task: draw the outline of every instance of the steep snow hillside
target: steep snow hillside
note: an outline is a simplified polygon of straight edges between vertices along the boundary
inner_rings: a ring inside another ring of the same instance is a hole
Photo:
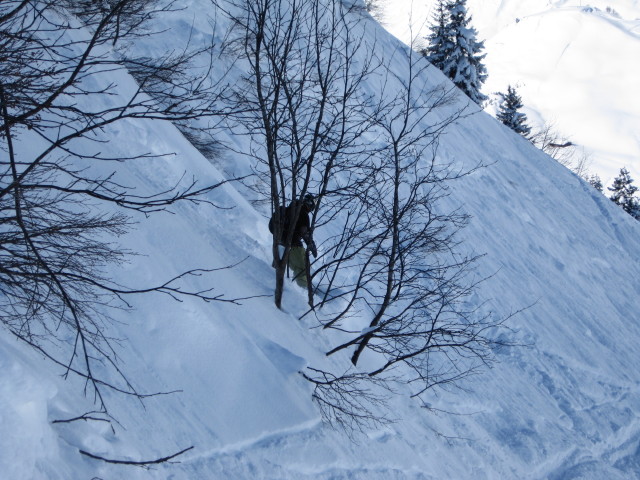
[[[228,299],[251,297],[236,304],[185,298],[180,303],[162,295],[135,297],[131,310],[118,311],[105,334],[121,340],[115,344],[119,365],[141,393],[174,392],[139,401],[113,391],[105,396],[115,422],[52,423],[94,411],[96,405],[81,379],[61,376],[66,372],[0,328],[0,478],[13,480],[168,479],[174,480],[313,479],[389,480],[394,479],[640,479],[640,224],[590,186],[484,112],[478,110],[449,127],[441,139],[437,156],[458,166],[486,165],[452,185],[451,195],[437,207],[447,212],[458,207],[472,216],[462,235],[462,249],[484,255],[477,264],[476,278],[482,279],[469,303],[500,318],[518,311],[496,335],[515,346],[495,348],[496,363],[449,389],[433,390],[427,411],[401,385],[390,406],[396,422],[349,436],[322,423],[309,383],[298,373],[309,366],[330,364],[335,370],[349,366],[349,354],[324,357],[334,342],[306,312],[306,294],[292,283],[286,285],[282,311],[274,308],[271,243],[264,204],[255,204],[256,192],[231,182],[207,194],[212,204],[180,204],[167,213],[144,218],[119,242],[142,255],[108,272],[124,284],[154,285],[187,269],[233,267],[186,280],[183,286],[196,290],[210,289]],[[240,154],[249,150],[247,138],[220,130],[221,146],[216,162],[205,159],[171,123],[130,119],[104,131],[101,150],[116,158],[145,152],[174,155],[113,164],[118,182],[144,192],[168,189],[185,174],[205,185],[251,169],[251,161]],[[182,0],[183,9],[156,18],[160,37],[142,40],[136,47],[141,55],[161,55],[186,38],[202,42],[211,40],[210,1]],[[407,48],[366,14],[359,29],[376,47],[377,52],[398,76],[407,70]],[[139,461],[157,459],[193,446],[181,457],[146,468],[106,463],[81,454],[80,449],[108,459]],[[123,93],[136,86],[126,72],[108,72],[99,82],[116,82]],[[431,67],[419,76],[418,84],[451,84]],[[27,129],[16,147],[26,157],[37,142]],[[317,229],[318,242],[341,231],[335,221]],[[515,29],[567,14],[559,11],[509,26]],[[462,96],[438,114],[445,117],[468,104]],[[219,16],[214,38],[222,38],[226,21]],[[598,22],[620,22],[595,13]],[[603,105],[613,111],[617,105],[602,98]],[[537,105],[523,87],[525,102]]]
[[[581,156],[583,150],[590,164],[588,170],[599,175],[607,186],[625,165],[635,178],[640,178],[640,100],[636,94],[640,69],[640,4],[637,0],[618,1],[536,0],[526,1],[468,0],[467,5],[479,38],[485,41],[486,64],[489,76],[483,88],[484,93],[506,92],[508,84],[516,87],[522,99],[531,126],[553,125],[554,130],[578,145]],[[407,44],[413,36],[421,40],[427,33],[435,0],[423,2],[402,0],[386,3],[382,20],[387,29]],[[486,108],[493,112],[493,105]]]

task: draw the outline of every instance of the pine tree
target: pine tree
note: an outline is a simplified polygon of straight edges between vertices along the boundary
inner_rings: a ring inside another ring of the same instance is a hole
[[[453,48],[450,54],[447,54],[442,70],[455,84],[475,102],[480,105],[488,98],[479,91],[487,77],[486,68],[482,62],[486,55],[480,53],[484,48],[484,42],[476,40],[477,32],[474,28],[470,26],[471,17],[467,15],[466,0],[453,0],[446,5],[449,15],[448,33],[451,37]]]
[[[428,45],[422,52],[430,63],[440,70],[444,69],[446,59],[451,56],[453,49],[453,43],[448,24],[449,22],[449,14],[447,6],[449,0],[438,0],[435,12],[433,16],[433,22],[430,27],[431,32],[426,38],[428,41]]]
[[[633,181],[628,170],[623,167],[620,171],[619,176],[615,178],[612,187],[607,187],[613,194],[609,197],[613,202],[620,206],[628,213],[638,219],[640,219],[640,202],[635,196],[638,189],[633,183]]]
[[[507,94],[501,94],[503,100],[496,117],[504,124],[516,132],[526,137],[531,133],[531,128],[526,124],[527,118],[526,114],[518,111],[524,106],[522,105],[521,98],[513,87],[508,86]]]
[[[597,190],[602,193],[603,191],[603,184],[599,175],[595,174],[592,174],[588,179],[589,184],[595,188]]]

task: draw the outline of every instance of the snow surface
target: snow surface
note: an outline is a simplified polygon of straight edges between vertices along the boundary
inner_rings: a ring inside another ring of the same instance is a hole
[[[568,138],[585,152],[590,161],[589,170],[599,175],[605,185],[609,185],[625,165],[637,183],[640,178],[640,98],[637,94],[640,84],[640,3],[636,0],[468,0],[467,5],[480,40],[485,40],[485,64],[488,70],[488,78],[482,90],[486,94],[506,91],[509,84],[516,87],[532,126],[551,124],[557,132]],[[384,27],[408,45],[414,37],[420,42],[427,33],[436,0],[418,2],[411,0],[381,1]]]
[[[453,194],[442,208],[461,207],[474,217],[463,233],[466,249],[486,254],[479,264],[478,277],[486,277],[472,300],[502,315],[526,308],[512,319],[505,337],[524,346],[496,349],[499,362],[492,369],[432,398],[431,407],[450,413],[427,412],[404,394],[393,398],[392,409],[398,422],[352,439],[323,425],[310,396],[310,386],[297,372],[305,366],[321,364],[331,342],[309,317],[299,320],[305,309],[305,293],[291,283],[286,287],[283,310],[276,310],[272,301],[273,270],[270,265],[270,240],[264,211],[254,209],[245,190],[231,183],[209,194],[215,204],[234,208],[222,210],[208,205],[180,205],[169,213],[145,219],[121,243],[143,254],[112,275],[129,283],[153,284],[191,267],[222,267],[244,260],[240,265],[191,281],[192,288],[213,287],[228,298],[267,295],[233,304],[185,299],[181,304],[162,296],[137,297],[133,311],[117,312],[111,334],[124,340],[118,351],[120,362],[141,392],[180,391],[139,402],[113,393],[105,398],[119,423],[112,429],[103,422],[50,423],[56,419],[73,417],[96,408],[91,398],[84,398],[81,379],[62,380],[62,371],[0,329],[0,478],[14,480],[99,479],[512,479],[640,479],[640,359],[637,346],[640,335],[640,224],[580,179],[482,111],[453,126],[443,138],[438,155],[445,159],[489,165],[454,185]],[[143,191],[170,187],[185,171],[207,185],[248,166],[230,152],[214,165],[199,154],[172,125],[158,121],[130,121],[109,131],[111,155],[148,151],[176,153],[170,156],[118,165],[118,179]],[[168,30],[162,40],[137,47],[152,53],[178,41],[191,23],[204,38],[209,24],[204,14],[207,0],[182,1],[187,8],[157,21]],[[158,458],[190,446],[195,447],[174,462],[147,469],[106,464],[80,455],[80,448],[110,458],[138,460]],[[396,72],[403,71],[402,45],[371,20],[365,27]],[[242,149],[246,140],[228,135],[223,139]],[[437,72],[429,71],[429,82],[447,81]],[[122,89],[131,88],[131,78],[118,78]],[[349,362],[346,355],[330,359],[337,365]],[[328,235],[333,227],[329,225],[317,235]]]

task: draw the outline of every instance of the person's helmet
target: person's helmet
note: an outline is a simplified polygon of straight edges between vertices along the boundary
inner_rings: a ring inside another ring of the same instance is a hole
[[[303,201],[303,205],[310,211],[314,209],[315,207],[315,196],[310,193],[308,193],[304,196]]]

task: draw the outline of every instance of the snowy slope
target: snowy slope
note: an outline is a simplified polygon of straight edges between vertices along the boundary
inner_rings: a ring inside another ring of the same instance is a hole
[[[324,426],[310,396],[310,385],[296,373],[306,365],[319,364],[331,343],[309,318],[297,319],[305,310],[305,295],[293,285],[287,287],[282,312],[274,308],[271,298],[270,240],[263,211],[256,211],[241,188],[230,184],[209,194],[215,204],[234,208],[222,210],[208,205],[181,205],[168,214],[145,220],[122,243],[144,254],[112,275],[146,284],[193,267],[221,267],[245,260],[239,265],[196,280],[194,288],[212,287],[229,298],[266,295],[234,304],[188,300],[178,303],[164,297],[139,297],[132,312],[119,312],[112,334],[124,340],[118,355],[140,392],[180,391],[139,402],[113,394],[107,400],[118,421],[113,430],[99,422],[52,424],[52,420],[72,417],[94,408],[91,398],[82,396],[82,381],[60,379],[60,371],[0,329],[0,468],[2,478],[21,480],[68,479],[442,479],[546,478],[619,479],[640,478],[640,360],[636,352],[640,331],[640,224],[560,165],[481,111],[451,128],[443,138],[438,155],[461,162],[490,164],[456,184],[445,208],[461,207],[474,217],[463,233],[467,249],[484,254],[477,275],[486,278],[473,299],[502,315],[521,309],[503,334],[524,346],[497,350],[498,365],[461,385],[465,390],[442,391],[432,397],[432,407],[451,413],[426,412],[404,395],[394,398],[392,407],[399,421],[382,429],[369,431],[352,441],[347,436]],[[176,152],[175,156],[119,165],[118,177],[144,190],[169,187],[186,171],[206,184],[224,178],[223,170],[248,168],[230,152],[215,166],[199,154],[171,124],[133,120],[112,133],[112,155],[141,151]],[[192,23],[206,36],[205,1],[193,0],[186,10],[159,20],[172,33],[142,48],[162,50]],[[194,445],[176,464],[161,464],[149,470],[107,464],[79,455],[80,448],[110,458],[140,460],[160,457]],[[402,46],[372,21],[365,27],[398,72],[403,68]],[[244,139],[225,137],[242,150]],[[446,81],[435,71],[427,81]],[[123,89],[132,80],[121,79]]]
[[[589,1],[511,0],[468,0],[467,5],[479,38],[485,41],[486,64],[489,74],[483,93],[506,92],[508,85],[515,86],[520,94],[531,125],[552,124],[554,129],[583,149],[591,161],[589,170],[600,175],[605,184],[609,185],[622,167],[626,166],[634,179],[640,178],[640,100],[636,93],[640,83],[640,3],[635,0],[616,1],[598,0]],[[422,39],[428,30],[434,1],[419,2],[401,0],[386,3],[383,21],[386,28],[407,44],[413,36]]]

